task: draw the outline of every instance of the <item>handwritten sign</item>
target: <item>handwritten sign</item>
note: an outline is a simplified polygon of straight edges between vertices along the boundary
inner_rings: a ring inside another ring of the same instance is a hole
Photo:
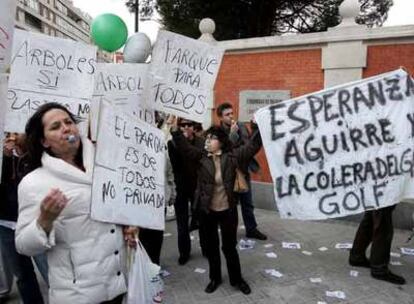
[[[16,6],[16,0],[2,0],[0,3],[0,73],[3,73],[7,71],[9,67],[13,37],[14,29],[15,16]]]
[[[282,218],[313,219],[321,219],[339,217],[392,205],[414,196],[414,81],[404,70],[392,72],[282,102],[260,109],[256,114],[273,180],[276,200]]]
[[[224,50],[210,44],[165,31],[159,31],[152,55],[152,60],[150,69],[151,79],[151,83],[149,95],[149,101],[154,104],[155,109],[196,121],[202,122],[207,111],[207,106],[212,94],[214,85],[219,69],[223,55]]]
[[[1,172],[3,156],[3,147],[5,138],[4,135],[4,128],[5,110],[7,91],[7,75],[5,74],[1,74],[0,72],[0,152],[1,150],[0,157],[0,181],[1,179]]]
[[[6,127],[6,131],[18,132],[22,131],[27,120],[37,109],[42,103],[53,101],[66,105],[70,105],[70,109],[75,115],[79,115],[84,122],[88,120],[90,100],[92,96],[94,76],[96,69],[96,48],[92,46],[66,39],[62,39],[16,29],[13,43],[11,75],[10,73]],[[85,133],[87,124],[80,128]]]
[[[101,221],[142,227],[160,230],[164,230],[165,186],[165,148],[164,135],[160,130],[125,113],[115,106],[104,102],[101,107],[94,175],[92,194],[92,203],[91,214],[92,218]]]
[[[103,100],[105,100],[122,109],[125,113],[130,113],[140,119],[150,124],[155,124],[155,115],[151,104],[147,103],[146,95],[148,87],[148,64],[119,64],[97,63],[97,71],[95,75],[95,85],[91,108],[91,129],[92,139],[96,140],[98,126],[99,106]]]

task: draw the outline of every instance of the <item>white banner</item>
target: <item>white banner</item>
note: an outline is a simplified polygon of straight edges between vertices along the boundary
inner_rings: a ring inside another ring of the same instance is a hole
[[[117,107],[104,102],[101,107],[99,127],[92,194],[91,218],[101,221],[136,226],[160,230],[164,230],[165,186],[165,159],[166,155],[164,137],[163,133],[158,129],[144,122],[129,114],[125,113]]]
[[[204,117],[207,113],[209,103],[212,97],[213,89],[224,52],[224,50],[216,46],[180,35],[165,31],[159,31],[152,55],[150,71],[151,77],[151,82],[149,100],[153,104],[156,109],[195,121],[203,122]]]
[[[282,218],[311,219],[322,219],[340,217],[396,204],[402,200],[414,197],[414,81],[404,70],[398,70],[371,78],[347,84],[282,102],[259,110],[255,116],[259,126],[274,185],[276,202]]]
[[[81,119],[87,121],[89,114],[89,106],[93,91],[93,83],[96,70],[96,47],[66,39],[62,39],[26,31],[16,30],[13,45],[11,69],[9,84],[8,105],[5,130],[13,132],[21,132],[24,128],[26,121],[37,109],[42,103],[53,101],[66,105],[71,104],[70,109],[76,109],[81,105],[82,111],[73,111],[75,115],[81,114]],[[81,128],[82,133],[87,130]]]
[[[103,100],[105,100],[116,106],[121,108],[124,112],[129,113],[150,124],[155,124],[155,114],[152,105],[147,102],[146,96],[148,88],[148,64],[119,64],[97,63],[97,71],[95,75],[95,86],[91,109],[91,128],[92,140],[96,141],[99,117],[99,106]]]
[[[1,0],[0,3],[0,73],[7,72],[10,62],[11,51],[13,38],[15,18],[16,14],[16,4],[17,0]]]
[[[0,152],[1,150],[0,157],[0,179],[1,181],[2,169],[1,171],[2,166],[3,154],[3,149],[5,137],[4,128],[4,124],[6,104],[7,88],[7,75],[5,74],[0,73]]]

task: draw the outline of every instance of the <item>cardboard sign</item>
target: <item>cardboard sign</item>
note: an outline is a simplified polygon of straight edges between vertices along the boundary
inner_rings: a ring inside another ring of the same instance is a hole
[[[115,106],[104,102],[101,107],[100,118],[94,174],[91,214],[92,218],[101,221],[142,227],[160,230],[164,230],[165,184],[165,159],[166,155],[164,137],[163,133],[158,129],[137,119],[132,115],[125,113]]]
[[[399,70],[367,79],[339,86],[279,103],[259,110],[255,116],[260,129],[274,185],[275,197],[282,218],[311,219],[322,219],[340,217],[396,204],[402,200],[414,197],[414,81],[404,70]]]
[[[150,124],[155,124],[155,114],[151,104],[147,103],[146,95],[148,88],[148,64],[119,64],[97,63],[97,71],[95,75],[95,85],[91,108],[91,130],[92,138],[95,142],[97,135],[100,105],[104,100],[119,108],[125,112],[129,113],[142,120]]]
[[[204,117],[207,113],[207,108],[208,104],[211,99],[214,86],[224,52],[221,48],[193,39],[166,31],[159,31],[155,45],[153,50],[150,70],[151,78],[151,83],[149,95],[149,102],[153,103],[155,109],[192,120],[203,123]]]
[[[0,73],[7,72],[10,64],[10,60],[14,29],[16,5],[17,0],[2,0],[0,3]]]
[[[1,150],[0,157],[0,179],[1,181],[2,169],[1,171],[2,166],[3,154],[3,149],[5,137],[4,130],[4,124],[6,104],[7,88],[7,75],[5,74],[1,74],[0,72],[0,152]]]
[[[88,121],[90,100],[92,96],[94,76],[96,69],[96,47],[66,39],[62,39],[25,31],[16,30],[13,45],[12,58],[6,122],[6,130],[12,132],[21,132],[24,128],[26,122],[39,106],[47,102],[57,102],[68,106],[74,115],[79,115],[84,122]],[[86,133],[87,123],[80,127],[82,133]]]

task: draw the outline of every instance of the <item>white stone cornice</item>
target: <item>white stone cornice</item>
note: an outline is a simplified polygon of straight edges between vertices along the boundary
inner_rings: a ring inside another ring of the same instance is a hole
[[[265,37],[231,40],[217,42],[217,45],[223,48],[227,51],[247,51],[262,50],[268,48],[281,48],[301,46],[305,46],[310,48],[314,48],[318,45],[334,42],[359,41],[367,42],[371,41],[393,39],[394,41],[398,39],[411,40],[414,42],[414,25],[401,26],[374,28],[349,27],[345,30],[344,28],[337,28],[324,32],[304,34],[298,34],[279,36],[269,36]]]

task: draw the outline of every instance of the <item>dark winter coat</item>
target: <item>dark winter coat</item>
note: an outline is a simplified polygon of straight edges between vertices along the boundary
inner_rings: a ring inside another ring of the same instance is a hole
[[[195,194],[195,207],[197,211],[208,213],[213,195],[215,183],[215,167],[211,155],[209,158],[207,151],[203,149],[199,149],[189,144],[180,131],[172,132],[173,140],[178,151],[180,151],[188,160],[197,161],[198,165],[197,176],[197,186]],[[228,152],[223,152],[221,156],[221,166],[223,182],[228,199],[230,208],[234,207],[237,203],[238,199],[233,192],[236,175],[236,168],[244,167],[259,150],[260,150],[262,143],[259,131],[255,130],[249,141],[245,144],[233,149]]]

